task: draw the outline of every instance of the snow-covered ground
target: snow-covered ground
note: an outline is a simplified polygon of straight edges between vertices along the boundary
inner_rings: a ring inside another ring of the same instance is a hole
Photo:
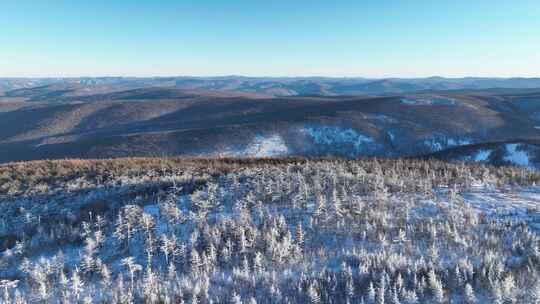
[[[520,149],[520,144],[507,144],[505,147],[506,151],[506,155],[504,156],[504,160],[509,162],[512,164],[522,166],[531,166],[530,157],[526,150]]]
[[[268,157],[283,156],[288,154],[289,150],[282,137],[276,134],[267,137],[259,135],[249,144],[243,153],[244,154],[251,157]]]
[[[488,161],[490,156],[491,156],[492,150],[479,150],[474,154],[472,159],[475,161],[479,162],[483,162]]]
[[[423,142],[430,152],[436,152],[441,151],[445,149],[460,146],[469,145],[473,143],[473,140],[469,138],[458,138],[443,136],[436,136],[434,137],[426,138]]]
[[[460,193],[460,203],[464,204],[457,207],[459,208],[466,207],[471,208],[480,214],[487,214],[502,221],[511,220],[518,220],[526,223],[540,232],[540,186],[528,187],[513,190],[509,189],[503,190],[491,187],[485,187],[481,185],[477,185],[471,189]],[[440,199],[447,204],[449,200],[449,193],[447,189],[438,191]]]
[[[455,105],[456,103],[455,99],[450,98],[441,96],[410,96],[401,99],[401,103],[408,105],[422,106],[437,105]]]
[[[289,155],[290,152],[283,138],[277,134],[273,134],[271,135],[257,135],[245,147],[228,147],[212,154],[212,155],[224,157],[254,157],[258,158],[265,157],[277,157]]]

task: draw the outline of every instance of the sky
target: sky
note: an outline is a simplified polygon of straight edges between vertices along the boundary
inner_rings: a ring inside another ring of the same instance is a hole
[[[0,5],[0,77],[149,76],[216,76],[220,75],[370,77],[374,78],[439,76],[540,77],[540,6],[538,0],[452,0],[379,0],[375,1],[351,0],[200,0],[188,1],[176,0],[148,1],[126,0],[1,0]]]

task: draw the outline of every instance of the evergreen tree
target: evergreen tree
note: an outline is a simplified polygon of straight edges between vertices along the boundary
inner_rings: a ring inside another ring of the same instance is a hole
[[[465,286],[465,291],[464,291],[466,303],[469,304],[475,304],[477,300],[473,289],[471,285],[468,282]]]

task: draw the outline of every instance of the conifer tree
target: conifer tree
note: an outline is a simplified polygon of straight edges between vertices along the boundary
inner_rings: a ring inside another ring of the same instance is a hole
[[[472,287],[468,282],[465,286],[465,291],[464,291],[466,303],[469,304],[475,304],[476,302],[476,297],[474,291]]]

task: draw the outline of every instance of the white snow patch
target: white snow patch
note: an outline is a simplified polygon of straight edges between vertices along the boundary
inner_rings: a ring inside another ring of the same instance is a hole
[[[235,147],[229,146],[223,149],[216,153],[210,154],[221,157],[273,157],[284,156],[289,154],[289,150],[282,137],[277,134],[273,134],[275,135],[267,136],[257,135],[253,140],[244,147]]]
[[[388,136],[389,136],[391,141],[394,142],[395,136],[393,133],[394,132],[388,131],[387,132]]]
[[[467,145],[471,144],[473,142],[469,139],[457,139],[449,138],[447,141],[447,146],[452,147],[452,146]]]
[[[269,137],[260,136],[256,136],[253,142],[248,145],[243,154],[248,156],[259,157],[270,157],[288,155],[289,150],[282,137],[276,134]]]
[[[540,211],[540,189],[537,187],[531,187],[522,189],[516,192],[502,191],[490,189],[476,189],[460,194],[464,202],[477,211],[490,214],[495,214],[503,218],[513,218],[537,223],[538,215]]]
[[[364,145],[374,143],[373,139],[367,136],[361,134],[354,130],[350,128],[344,128],[328,126],[319,126],[315,127],[306,127],[300,131],[308,134],[313,140],[315,144],[324,145],[348,144],[352,144],[356,150],[360,150]]]
[[[382,114],[365,114],[365,118],[367,119],[376,120],[381,122],[390,123],[396,123],[397,121],[397,120],[389,116]]]
[[[428,139],[424,140],[424,145],[428,146],[429,149],[433,152],[439,151],[443,150],[443,146],[441,142],[433,140],[434,139]]]
[[[523,150],[518,150],[519,144],[508,144],[505,146],[506,150],[506,154],[504,158],[504,160],[512,163],[513,164],[521,166],[530,166],[530,160],[529,156],[527,152]]]
[[[488,160],[492,152],[492,150],[480,150],[476,152],[472,159],[475,161],[479,162],[483,162]]]
[[[418,103],[417,100],[410,99],[406,98],[402,98],[401,101],[401,103],[409,105],[416,105]]]
[[[411,105],[419,105],[423,106],[430,105],[455,105],[456,102],[457,101],[451,98],[440,96],[425,96],[417,97],[419,96],[415,96],[413,97],[409,97],[403,98],[400,100],[402,104]]]
[[[440,151],[447,148],[472,144],[474,142],[470,139],[466,138],[450,138],[440,137],[436,137],[434,138],[429,138],[424,140],[424,145],[428,147],[432,152],[435,152]]]

